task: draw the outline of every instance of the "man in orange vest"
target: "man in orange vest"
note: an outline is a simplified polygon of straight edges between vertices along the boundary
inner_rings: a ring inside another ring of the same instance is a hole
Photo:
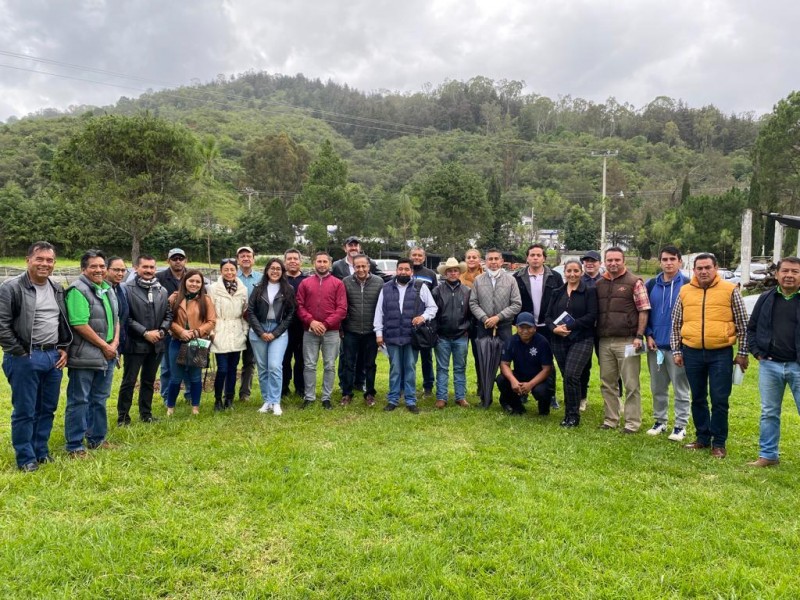
[[[693,450],[711,448],[711,455],[716,458],[725,458],[728,427],[729,396],[732,388],[732,364],[736,363],[744,371],[748,366],[747,313],[742,296],[735,285],[721,279],[717,272],[717,261],[714,255],[706,253],[696,256],[694,264],[694,275],[689,284],[682,286],[673,311],[670,344],[676,366],[684,366],[692,397],[691,410],[696,432],[696,440],[683,447]],[[738,342],[737,356],[733,358],[733,345]],[[706,400],[709,394],[711,399],[711,411]]]

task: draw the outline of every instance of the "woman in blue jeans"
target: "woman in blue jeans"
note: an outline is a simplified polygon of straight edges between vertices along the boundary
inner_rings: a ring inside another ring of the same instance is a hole
[[[188,373],[190,384],[190,396],[193,415],[199,414],[199,405],[202,392],[201,368],[176,364],[182,344],[197,339],[209,339],[216,325],[216,315],[213,302],[205,291],[202,273],[196,270],[190,270],[184,275],[179,288],[170,298],[173,320],[170,330],[172,337],[170,344],[170,382],[167,395],[167,416],[173,416],[176,401],[185,372]]]
[[[282,415],[281,402],[283,359],[288,343],[288,328],[294,316],[296,305],[294,290],[287,280],[285,266],[279,258],[273,258],[267,263],[262,280],[256,285],[248,301],[248,320],[251,328],[249,336],[258,371],[258,377],[263,403],[258,412]]]

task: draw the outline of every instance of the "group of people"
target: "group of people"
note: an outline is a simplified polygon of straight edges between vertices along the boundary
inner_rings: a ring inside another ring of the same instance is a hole
[[[183,387],[195,415],[200,410],[204,350],[215,356],[214,409],[231,408],[238,382],[240,400],[248,400],[257,370],[262,405],[258,412],[282,415],[281,400],[293,386],[305,409],[317,401],[317,365],[322,355],[322,408],[332,409],[337,360],[342,407],[349,405],[360,390],[367,406],[376,406],[376,360],[379,350],[387,353],[390,369],[385,411],[395,411],[402,401],[409,412],[418,413],[416,371],[421,355],[423,395],[434,395],[437,410],[449,405],[451,379],[454,404],[467,408],[467,356],[471,345],[476,365],[477,392],[488,409],[496,384],[501,407],[511,414],[524,414],[529,396],[542,416],[557,408],[554,359],[562,375],[565,406],[562,427],[577,427],[586,407],[593,351],[598,357],[604,418],[600,428],[631,434],[641,429],[640,354],[647,353],[655,423],[646,433],[684,442],[690,413],[697,433],[686,449],[710,449],[712,457],[725,457],[733,366],[746,371],[749,350],[761,364],[759,379],[762,410],[758,467],[777,465],[781,401],[788,383],[800,408],[800,258],[784,258],[778,266],[778,287],[761,295],[749,322],[739,288],[719,278],[715,256],[701,253],[695,260],[691,280],[682,274],[680,250],[666,245],[659,254],[661,273],[646,283],[627,269],[623,250],[609,247],[602,256],[593,251],[563,264],[563,277],[546,265],[546,247],[533,243],[527,250],[526,265],[513,273],[505,270],[501,251],[488,249],[483,267],[479,250],[468,249],[462,262],[451,256],[434,271],[426,267],[426,251],[418,246],[397,261],[395,276],[386,276],[362,250],[358,237],[345,240],[345,257],[333,263],[325,250],[315,253],[312,273],[301,272],[302,255],[294,248],[268,261],[262,273],[254,269],[254,249],[243,245],[233,258],[221,260],[218,280],[210,284],[199,270],[188,269],[184,250],[175,247],[168,254],[168,267],[158,272],[154,256],[140,254],[130,275],[123,259],[91,249],[80,258],[81,275],[65,289],[51,279],[56,257],[53,245],[36,241],[28,251],[26,272],[0,285],[0,343],[3,349],[3,369],[12,389],[12,440],[19,469],[30,472],[52,459],[48,445],[65,366],[69,374],[65,420],[66,451],[74,458],[86,456],[89,449],[108,448],[106,407],[116,366],[123,370],[117,405],[117,425],[128,426],[136,383],[140,421],[154,422],[152,406],[157,372],[161,367],[161,392],[170,417]],[[496,366],[482,349],[489,337],[503,345]],[[674,423],[669,429],[669,385],[674,394]]]

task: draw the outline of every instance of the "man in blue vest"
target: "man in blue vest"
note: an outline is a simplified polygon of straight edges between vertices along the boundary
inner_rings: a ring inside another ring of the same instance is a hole
[[[73,332],[73,342],[68,351],[69,382],[67,389],[67,403],[65,415],[65,430],[66,450],[72,458],[88,456],[83,443],[85,438],[89,449],[109,448],[110,444],[106,441],[107,427],[106,403],[111,391],[115,366],[118,360],[119,328],[117,299],[110,285],[105,281],[106,269],[106,256],[98,250],[88,250],[80,259],[82,274],[66,291],[66,305],[69,324]]]
[[[407,258],[400,258],[397,263],[395,278],[384,285],[378,298],[373,325],[378,346],[385,346],[390,362],[389,390],[384,411],[393,411],[398,407],[401,390],[404,396],[407,409],[417,415],[420,411],[416,405],[416,364],[419,351],[413,348],[411,342],[413,328],[433,319],[437,311],[437,307],[427,286],[422,283],[411,283],[413,270],[411,260]]]

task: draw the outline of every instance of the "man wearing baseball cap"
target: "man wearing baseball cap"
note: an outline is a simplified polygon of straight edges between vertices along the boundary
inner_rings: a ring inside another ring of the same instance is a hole
[[[167,292],[167,298],[178,290],[181,281],[186,271],[187,257],[185,252],[180,248],[176,247],[171,249],[167,254],[168,264],[168,268],[156,273],[156,279],[159,283]],[[160,394],[165,398],[170,379],[169,344],[169,336],[168,338],[162,358],[160,370]],[[184,382],[186,391],[189,389],[188,375]],[[150,420],[156,420],[153,416]]]
[[[500,395],[501,406],[512,414],[519,415],[524,414],[523,398],[530,394],[536,399],[540,416],[549,414],[552,392],[549,375],[553,368],[553,358],[550,346],[545,338],[536,332],[536,321],[530,312],[522,312],[516,317],[517,332],[506,344],[501,357],[500,372],[496,380]]]
[[[595,251],[587,251],[580,259],[583,266],[584,273],[581,280],[589,287],[594,287],[601,276],[600,270],[601,264],[601,258],[599,253]],[[592,360],[588,360],[581,375],[581,389],[580,412],[586,411],[587,406],[587,400],[588,388],[591,374]],[[595,337],[594,348],[595,346],[595,353],[599,358],[599,339]],[[620,396],[622,396],[622,387],[621,380],[619,384],[620,390]]]
[[[332,275],[341,280],[350,275],[354,275],[355,271],[353,261],[354,257],[363,253],[360,239],[356,236],[349,236],[343,245],[345,256],[333,263],[331,270]],[[387,276],[382,271],[374,260],[368,258],[370,267],[370,273],[379,276],[386,282]]]
[[[252,247],[246,245],[238,248],[236,252],[236,256],[239,269],[237,275],[238,279],[246,286],[248,299],[257,284],[261,281],[263,275],[260,271],[253,269],[254,263],[254,252]],[[252,381],[255,365],[255,359],[248,336],[246,343],[246,347],[242,354],[242,360],[241,381],[239,395],[240,401],[248,401],[251,394]]]

